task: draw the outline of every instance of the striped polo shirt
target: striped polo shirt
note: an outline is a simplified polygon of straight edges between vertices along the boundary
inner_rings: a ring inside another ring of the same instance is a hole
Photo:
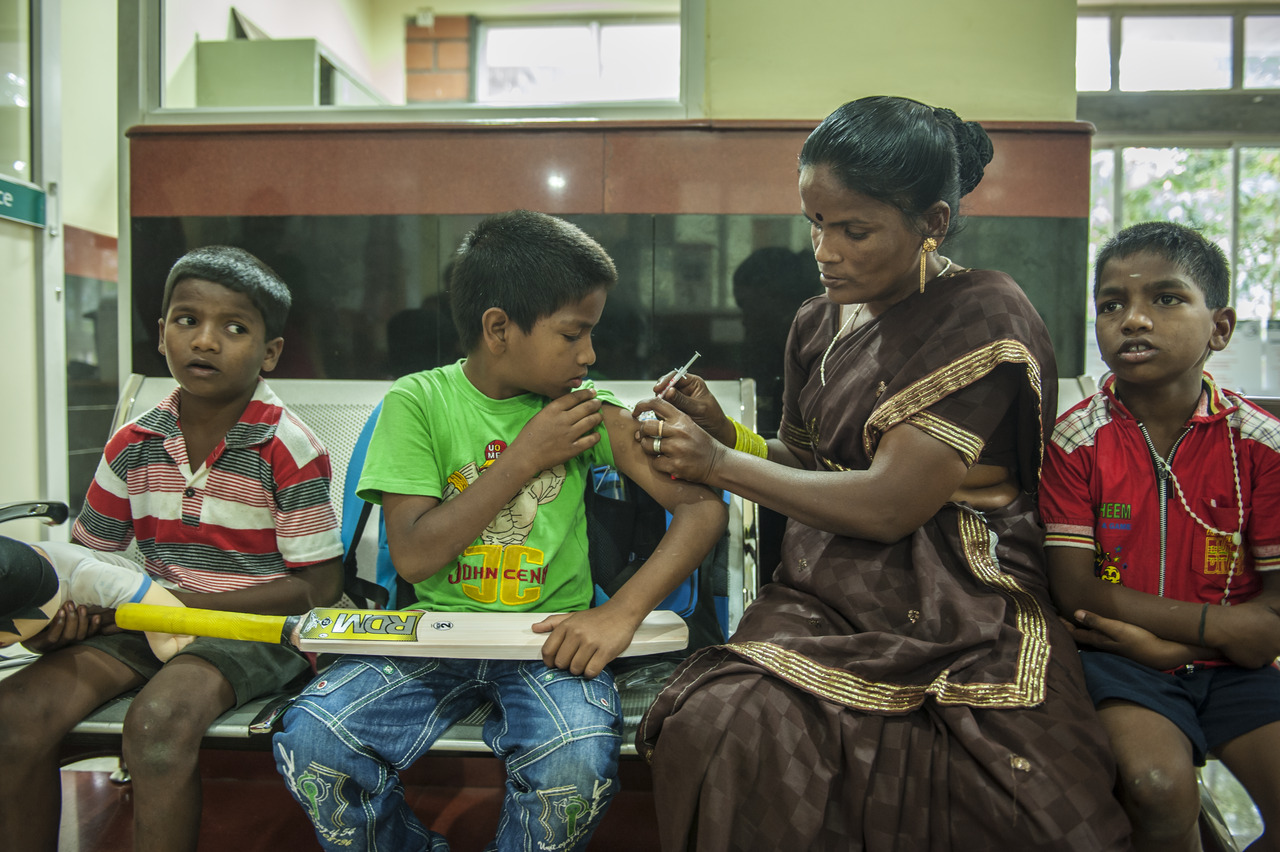
[[[329,492],[331,471],[328,453],[308,428],[284,406],[262,379],[238,422],[197,470],[192,471],[180,425],[180,390],[114,433],[105,450],[72,535],[75,540],[98,551],[123,551],[135,539],[149,573],[189,591],[209,593],[239,589],[285,577],[304,568],[342,555],[342,544]]]

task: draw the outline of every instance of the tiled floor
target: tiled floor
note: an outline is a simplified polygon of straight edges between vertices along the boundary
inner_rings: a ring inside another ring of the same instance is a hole
[[[287,792],[268,754],[258,752],[208,751],[202,755],[205,806],[200,839],[200,849],[242,852],[308,852],[319,849],[306,817]],[[453,852],[481,852],[496,826],[502,794],[502,766],[492,758],[478,756],[459,758],[424,758],[405,775],[407,799],[423,821],[449,838]],[[113,783],[99,761],[91,769],[63,771],[63,822],[59,852],[132,852],[132,805],[130,785]],[[651,852],[658,849],[653,803],[646,766],[635,761],[623,761],[621,790],[588,848],[597,852]]]

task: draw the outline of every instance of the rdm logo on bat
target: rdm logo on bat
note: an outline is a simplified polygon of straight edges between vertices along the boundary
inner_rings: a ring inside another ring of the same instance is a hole
[[[298,633],[298,638],[323,640],[356,639],[371,641],[411,641],[416,638],[417,628],[422,613],[407,611],[350,610],[342,609],[317,609],[309,613]]]

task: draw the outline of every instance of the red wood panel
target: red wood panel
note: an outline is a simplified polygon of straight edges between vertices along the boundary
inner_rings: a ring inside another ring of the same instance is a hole
[[[72,226],[64,226],[64,274],[72,275],[112,282],[118,281],[118,238],[101,234]]]
[[[522,206],[554,213],[646,213],[791,214],[797,212],[796,156],[813,122],[594,122],[587,124],[465,126],[443,125],[146,126],[131,130],[131,211],[136,216],[490,213]],[[966,213],[979,216],[1084,217],[1088,212],[1091,126],[1082,122],[1038,123],[986,122],[996,153],[983,181],[963,206]]]
[[[521,207],[553,213],[599,212],[602,208],[602,139],[598,133],[553,133],[435,132],[427,130],[353,132],[301,127],[278,131],[214,132],[134,135],[131,141],[131,213],[136,216],[156,216],[486,213]]]

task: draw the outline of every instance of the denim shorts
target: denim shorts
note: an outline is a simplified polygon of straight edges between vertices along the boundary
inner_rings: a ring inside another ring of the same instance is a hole
[[[175,655],[191,654],[212,664],[232,686],[235,694],[235,706],[239,707],[255,698],[304,684],[312,672],[309,661],[300,653],[288,647],[260,642],[202,637],[198,637]],[[148,680],[155,676],[164,664],[154,655],[143,633],[125,632],[114,634],[100,634],[86,638],[81,644],[93,647],[118,660]]]
[[[1144,707],[1165,717],[1175,724],[1191,742],[1195,765],[1203,767],[1207,754],[1237,737],[1280,719],[1280,670],[1273,665],[1257,669],[1247,669],[1232,665],[1201,665],[1171,673],[1162,672],[1113,653],[1087,650],[1080,650],[1088,690],[1095,706],[1106,700],[1122,700]]]

